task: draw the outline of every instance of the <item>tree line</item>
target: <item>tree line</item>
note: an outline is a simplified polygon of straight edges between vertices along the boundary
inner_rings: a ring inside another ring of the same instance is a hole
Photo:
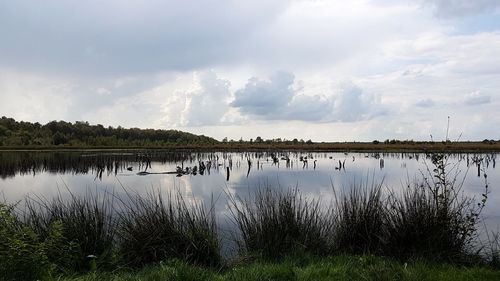
[[[197,135],[177,130],[143,129],[136,128],[110,127],[104,127],[102,124],[92,125],[84,121],[77,121],[74,123],[62,121],[52,121],[43,125],[37,122],[34,123],[17,120],[3,116],[0,120],[0,146],[8,147],[29,146],[38,146],[42,147],[55,146],[95,147],[106,146],[116,146],[120,147],[135,146],[159,146],[177,144],[190,144],[195,145],[214,144],[219,142],[215,139],[202,135]]]

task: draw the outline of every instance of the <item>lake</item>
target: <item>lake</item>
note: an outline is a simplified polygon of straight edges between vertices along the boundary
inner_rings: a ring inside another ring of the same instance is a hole
[[[428,155],[420,153],[350,153],[328,152],[202,152],[151,150],[117,150],[113,151],[84,150],[80,151],[0,151],[0,195],[8,202],[18,202],[27,196],[49,198],[59,194],[64,197],[70,194],[82,195],[88,192],[109,192],[121,197],[127,191],[145,195],[153,191],[167,194],[173,190],[179,191],[191,202],[215,202],[215,208],[221,228],[230,228],[227,219],[230,213],[227,193],[245,198],[259,188],[297,188],[308,198],[318,198],[327,203],[333,201],[333,190],[347,189],[356,184],[372,185],[382,182],[385,190],[396,192],[403,190],[406,185],[430,176],[434,168]],[[456,172],[459,182],[463,181],[463,193],[480,199],[484,189],[486,172],[490,191],[485,209],[482,214],[488,229],[495,230],[500,226],[500,193],[498,187],[500,172],[496,165],[497,154],[448,154],[448,168]]]

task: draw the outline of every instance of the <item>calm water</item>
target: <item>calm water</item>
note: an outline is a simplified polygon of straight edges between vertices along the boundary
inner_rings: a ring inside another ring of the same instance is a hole
[[[425,154],[391,153],[373,153],[257,152],[233,153],[211,152],[204,153],[155,151],[76,151],[72,152],[0,152],[0,193],[9,203],[24,199],[28,194],[49,198],[60,193],[66,197],[70,192],[77,195],[93,190],[112,192],[120,196],[125,190],[145,194],[153,190],[166,193],[176,188],[191,201],[200,202],[209,202],[214,199],[220,224],[225,226],[226,217],[229,213],[226,193],[246,197],[259,187],[281,188],[298,187],[303,194],[329,202],[333,195],[332,189],[350,188],[355,181],[369,184],[383,182],[384,187],[395,191],[402,190],[407,183],[422,178],[422,173],[429,176],[428,169],[434,169],[430,160]],[[489,229],[496,229],[500,224],[500,194],[498,187],[500,180],[500,172],[496,165],[496,154],[455,154],[448,156],[450,167],[456,167],[459,179],[465,179],[463,189],[466,194],[479,198],[484,191],[485,182],[484,173],[488,175],[490,193],[483,217]],[[177,167],[190,169],[190,173],[181,175],[176,173]],[[204,165],[205,171],[199,168]],[[196,165],[196,173],[192,172]]]

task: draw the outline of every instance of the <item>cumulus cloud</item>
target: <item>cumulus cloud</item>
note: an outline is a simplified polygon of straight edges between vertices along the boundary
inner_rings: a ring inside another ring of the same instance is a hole
[[[228,101],[231,95],[229,89],[230,81],[217,77],[216,73],[212,71],[195,72],[190,88],[186,89],[174,89],[172,93],[170,89],[161,89],[163,98],[162,105],[162,122],[169,126],[187,126],[191,127],[211,125],[220,125],[223,117],[229,109]]]
[[[230,83],[228,80],[218,78],[212,70],[198,74],[197,76],[199,87],[192,91],[187,92],[186,95],[187,100],[186,107],[183,113],[184,115],[182,119],[185,126],[219,125],[222,118],[229,109],[228,100],[230,97],[230,93],[229,89]]]
[[[293,89],[294,75],[287,72],[277,72],[271,76],[269,80],[261,80],[255,77],[250,78],[244,88],[236,91],[235,94],[235,98],[231,105],[240,109],[241,113],[262,116],[279,116],[283,110],[293,98],[295,94]]]
[[[341,85],[339,94],[335,98],[331,119],[346,122],[350,122],[371,119],[377,116],[387,114],[377,97],[371,94],[365,93],[362,88],[350,82],[345,82]]]
[[[327,121],[329,114],[331,114],[332,105],[333,105],[332,99],[327,97],[323,95],[314,95],[312,96],[300,94],[296,94],[286,108],[283,113],[281,119],[291,120],[312,121]]]
[[[471,106],[487,104],[491,103],[491,96],[482,94],[480,91],[476,91],[467,95],[464,99],[464,104],[467,105]]]
[[[236,91],[234,100],[231,104],[231,106],[238,108],[242,114],[247,114],[265,120],[295,120],[329,122],[352,122],[375,117],[381,113],[379,106],[380,102],[376,99],[374,95],[367,94],[359,87],[351,83],[346,82],[334,89],[327,95],[307,95],[301,93],[301,87],[294,87],[295,84],[294,75],[286,72],[278,72],[271,76],[269,80],[262,80],[254,77],[249,80],[245,87]]]
[[[471,15],[481,13],[494,12],[499,11],[500,7],[500,1],[496,0],[419,0],[425,5],[429,5],[433,6],[437,15],[443,17],[458,17]]]
[[[178,76],[174,78],[169,78],[155,87],[132,94],[115,98],[111,104],[95,108],[88,108],[82,118],[92,122],[115,126],[127,124],[127,126],[150,128],[194,127],[221,124],[221,119],[228,110],[228,99],[230,98],[229,81],[218,77],[213,71],[201,71]]]
[[[433,107],[435,104],[435,103],[432,99],[426,98],[427,99],[422,99],[416,102],[415,105],[415,106],[425,108]]]

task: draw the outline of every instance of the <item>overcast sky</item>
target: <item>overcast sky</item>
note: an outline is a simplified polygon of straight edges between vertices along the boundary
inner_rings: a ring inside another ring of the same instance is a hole
[[[89,0],[83,1],[49,0],[0,0],[0,114],[20,120],[45,123],[52,120],[85,121],[111,126],[176,129],[222,138],[300,138],[318,141],[364,141],[393,139],[438,140],[445,140],[447,120],[450,115],[450,139],[475,140],[500,138],[500,0],[272,0],[188,0],[178,1],[156,0]]]

